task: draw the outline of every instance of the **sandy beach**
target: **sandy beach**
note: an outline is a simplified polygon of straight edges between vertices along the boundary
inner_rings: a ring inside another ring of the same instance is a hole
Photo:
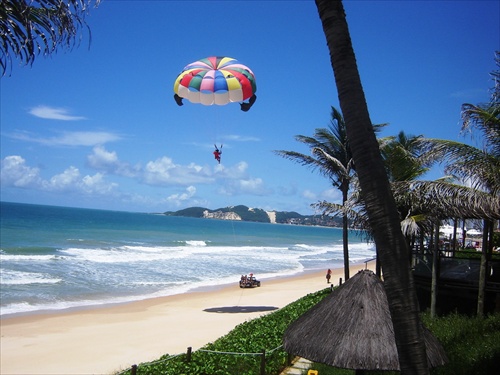
[[[128,368],[132,365],[157,359],[164,354],[179,354],[191,347],[195,350],[226,334],[237,325],[285,306],[306,294],[327,288],[325,271],[306,273],[297,276],[262,280],[261,288],[239,289],[237,282],[233,284],[194,292],[118,305],[110,305],[88,309],[2,318],[0,322],[1,337],[0,346],[0,373],[4,375],[109,374]],[[332,282],[335,286],[343,276],[343,269],[332,269]],[[350,273],[352,277],[358,270],[366,268],[364,264],[351,266]]]

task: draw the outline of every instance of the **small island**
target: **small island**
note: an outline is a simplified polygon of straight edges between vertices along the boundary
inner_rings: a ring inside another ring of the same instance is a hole
[[[178,216],[200,218],[210,219],[229,220],[284,224],[307,225],[338,227],[342,227],[342,219],[337,217],[332,217],[320,215],[303,215],[296,212],[280,211],[268,211],[258,208],[253,208],[243,205],[237,205],[212,210],[204,207],[192,207],[176,211],[168,211],[163,213],[168,216]]]

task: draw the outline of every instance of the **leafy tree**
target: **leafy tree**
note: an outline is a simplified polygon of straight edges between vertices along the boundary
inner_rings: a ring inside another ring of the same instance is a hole
[[[16,58],[26,65],[33,63],[38,54],[49,55],[56,51],[59,46],[70,49],[82,38],[77,38],[82,28],[87,27],[85,17],[91,4],[99,5],[100,0],[70,0],[66,1],[58,0],[0,0],[0,36],[1,40],[0,51],[0,66],[3,76],[12,65],[12,60]]]
[[[428,155],[436,160],[443,160],[445,164],[445,171],[473,188],[471,194],[473,198],[481,196],[488,193],[495,203],[500,197],[500,54],[498,50],[495,55],[497,70],[491,73],[494,82],[490,102],[476,105],[466,103],[462,105],[462,134],[469,132],[473,135],[478,135],[483,144],[481,148],[454,141],[435,139],[424,139],[420,142],[427,150]],[[466,210],[456,217],[471,218],[476,217],[484,218],[482,255],[480,272],[477,314],[482,316],[484,312],[484,293],[486,278],[487,260],[492,251],[493,243],[493,234],[494,220],[500,219],[500,212],[498,205],[492,204],[486,200],[475,199],[479,205],[483,205],[483,211],[492,211],[490,215],[472,216]]]
[[[324,175],[329,178],[333,186],[340,190],[342,195],[342,205],[346,202],[348,198],[351,179],[354,173],[352,156],[348,145],[346,131],[345,123],[341,113],[332,106],[330,124],[328,128],[317,128],[312,137],[301,135],[295,136],[296,140],[307,145],[310,148],[312,155],[306,155],[298,152],[281,150],[275,151],[278,155],[318,170]],[[347,214],[343,214],[343,245],[344,273],[345,281],[349,279],[348,221]]]
[[[400,227],[399,216],[394,198],[391,191],[388,179],[375,134],[372,127],[350,36],[342,1],[315,0],[329,49],[331,62],[335,77],[341,110],[346,124],[347,134],[369,219],[380,258],[384,275],[384,282],[395,333],[395,338],[399,356],[401,372],[405,374],[428,374],[427,357],[423,340],[421,323],[419,318],[417,298],[408,258],[408,248]]]

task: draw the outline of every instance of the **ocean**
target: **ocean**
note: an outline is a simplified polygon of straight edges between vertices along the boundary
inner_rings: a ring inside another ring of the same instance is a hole
[[[265,284],[265,278],[299,274],[308,271],[343,267],[341,228],[333,228],[175,217],[158,214],[123,212],[0,202],[0,313],[1,317],[37,312],[94,306],[113,303],[123,303],[155,297],[184,293],[199,288],[234,283],[235,288],[241,276],[252,273]],[[375,257],[375,246],[350,233],[350,263],[358,263]]]

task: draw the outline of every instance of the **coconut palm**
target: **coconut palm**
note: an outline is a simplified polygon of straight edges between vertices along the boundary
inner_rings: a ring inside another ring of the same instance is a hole
[[[408,248],[400,227],[399,216],[374,131],[373,131],[352,45],[342,1],[316,0],[316,3],[328,46],[336,83],[340,106],[346,123],[347,135],[367,212],[384,273],[384,282],[393,323],[401,370],[403,374],[429,374],[414,284],[408,260]]]
[[[469,132],[474,135],[478,134],[483,143],[482,148],[454,141],[435,139],[424,139],[420,141],[427,150],[428,155],[437,160],[443,160],[445,164],[445,171],[473,188],[472,196],[480,196],[486,193],[490,195],[492,199],[500,199],[500,52],[496,52],[496,62],[498,69],[491,74],[494,82],[491,98],[488,103],[475,105],[467,103],[462,105],[462,133]],[[500,215],[500,209],[488,203],[484,210],[494,211],[489,215],[479,216],[467,216],[466,212],[454,217],[473,218],[484,218],[483,233],[483,242],[478,294],[478,303],[477,314],[482,317],[484,310],[484,292],[485,286],[488,254],[492,252],[493,221],[498,219]]]
[[[422,156],[421,148],[418,142],[422,135],[417,136],[404,134],[404,131],[400,131],[397,135],[384,138],[379,140],[381,152],[387,171],[390,182],[401,181],[413,181],[423,176],[429,169],[429,164]]]
[[[391,184],[408,182],[413,181],[420,177],[428,171],[428,164],[422,156],[418,141],[422,136],[407,135],[402,131],[396,136],[392,136],[379,139],[380,150],[383,158],[389,180]],[[327,215],[343,215],[347,216],[352,226],[359,229],[364,229],[364,232],[371,238],[367,215],[361,193],[356,178],[352,182],[352,192],[348,198],[348,200],[341,205],[324,201],[314,204],[313,207]],[[401,205],[402,202],[408,202],[404,197],[395,197],[398,204],[398,211],[400,215],[401,225],[401,229],[407,238],[408,242],[418,233],[421,232],[421,227],[426,223],[424,215],[413,214],[411,208],[407,205]],[[377,274],[380,275],[380,265],[377,257]],[[403,189],[397,189],[398,194],[407,194]]]
[[[322,174],[329,178],[333,186],[340,190],[342,195],[342,203],[345,203],[348,197],[351,179],[354,173],[352,157],[349,148],[347,140],[345,124],[342,114],[336,108],[331,107],[331,119],[328,128],[317,128],[313,136],[296,135],[296,140],[307,145],[310,148],[312,155],[307,155],[293,151],[277,150],[275,153],[290,160],[294,161],[318,171]],[[344,273],[345,281],[349,279],[348,221],[347,215],[343,214],[343,243]]]
[[[1,0],[0,5],[0,36],[1,40],[0,49],[0,66],[3,76],[12,64],[12,58],[19,58],[23,64],[32,64],[38,54],[49,55],[57,50],[59,46],[70,49],[76,44],[79,32],[82,28],[87,26],[84,19],[92,2],[98,7],[100,0],[91,1],[75,0],[62,1],[58,0],[40,0],[36,1],[18,0]]]
[[[475,105],[466,103],[462,105],[462,135],[469,131],[473,135],[479,134],[479,139],[484,143],[481,148],[459,142],[439,139],[423,139],[419,141],[426,150],[428,155],[435,160],[443,160],[445,164],[445,173],[451,174],[460,180],[466,182],[476,189],[488,192],[494,195],[500,194],[500,52],[496,52],[496,61],[498,70],[491,73],[494,83],[490,103]]]

